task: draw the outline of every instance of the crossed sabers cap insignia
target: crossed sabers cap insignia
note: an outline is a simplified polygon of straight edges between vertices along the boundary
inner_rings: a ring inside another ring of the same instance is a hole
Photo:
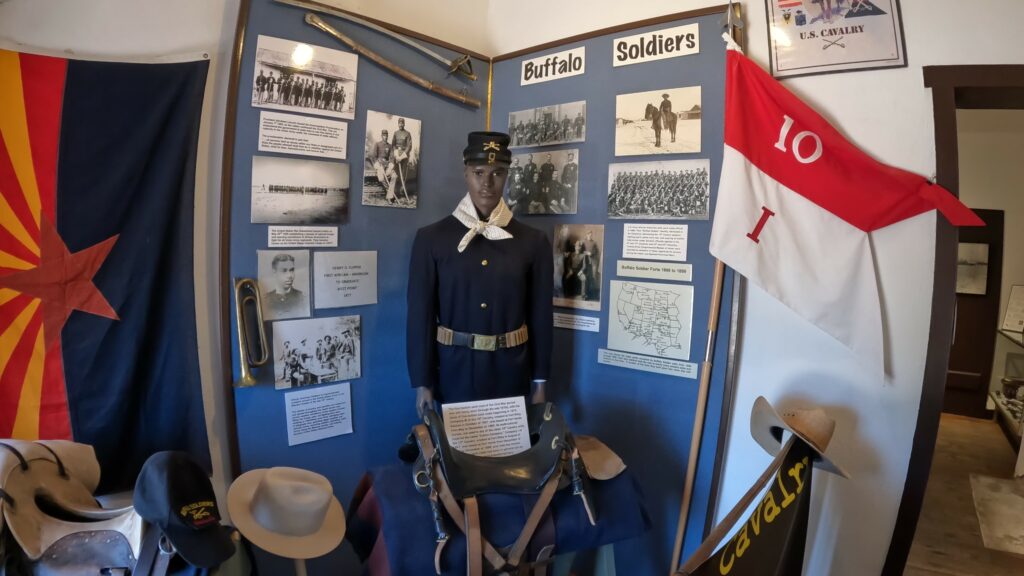
[[[484,151],[491,150],[495,150],[500,151],[501,149],[499,144],[494,141],[490,141],[490,142],[485,143],[483,149]]]

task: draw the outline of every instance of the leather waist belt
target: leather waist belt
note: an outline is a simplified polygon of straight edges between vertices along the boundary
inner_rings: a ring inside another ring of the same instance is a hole
[[[526,324],[513,331],[497,335],[487,335],[459,332],[443,326],[438,326],[436,340],[441,344],[451,346],[461,346],[480,351],[494,351],[499,349],[516,347],[526,343],[529,338]]]

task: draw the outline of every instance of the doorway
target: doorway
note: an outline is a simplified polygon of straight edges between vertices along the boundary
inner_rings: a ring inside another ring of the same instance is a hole
[[[945,66],[925,68],[925,84],[932,89],[935,120],[937,181],[973,208],[993,210],[990,237],[973,238],[941,221],[937,224],[936,276],[926,378],[906,488],[885,573],[923,575],[1024,574],[1024,552],[1000,549],[985,494],[996,482],[1008,492],[1019,491],[1019,502],[1024,506],[1024,479],[1014,479],[1020,439],[1005,434],[992,418],[993,398],[1007,369],[997,329],[1006,308],[1009,288],[1019,272],[1006,269],[1005,263],[1015,266],[1016,246],[1024,245],[1024,236],[1016,237],[1016,228],[1024,229],[1024,209],[1018,217],[1014,205],[1024,182],[1024,104],[1024,66]],[[958,335],[964,331],[965,313],[971,317],[966,324],[977,323],[975,339],[996,354],[983,350],[973,354],[950,349],[954,324]],[[976,280],[966,293],[956,294],[958,251],[967,269],[989,266],[984,289]],[[1005,220],[1003,240],[1007,257],[997,271],[991,258],[999,211]],[[999,285],[999,307],[979,305]],[[1000,163],[1010,141],[1020,150]],[[968,416],[942,413],[944,406]],[[897,555],[905,544],[907,552],[900,564]],[[1024,284],[1024,268],[1015,282]]]

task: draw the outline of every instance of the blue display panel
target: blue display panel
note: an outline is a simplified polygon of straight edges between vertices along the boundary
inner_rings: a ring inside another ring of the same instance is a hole
[[[720,39],[719,14],[616,33],[494,64],[492,128],[505,130],[509,111],[581,100],[587,101],[586,142],[532,149],[536,151],[580,149],[579,213],[569,216],[524,216],[522,220],[552,236],[556,223],[605,225],[601,311],[562,309],[556,311],[600,318],[600,333],[556,329],[549,397],[560,405],[577,432],[597,435],[621,454],[641,483],[654,527],[645,537],[616,545],[616,561],[622,574],[652,574],[668,572],[696,406],[698,381],[597,364],[598,348],[607,348],[611,280],[617,279],[615,265],[622,256],[623,223],[648,221],[607,219],[608,164],[652,160],[709,159],[713,208],[721,162],[724,95],[724,45]],[[461,157],[467,131],[485,129],[486,111],[455,103],[407,82],[367,60],[359,58],[355,118],[348,122],[347,150],[350,167],[350,212],[339,228],[339,248],[310,250],[377,250],[378,304],[311,312],[315,318],[359,314],[362,328],[362,377],[351,381],[353,434],[288,447],[283,392],[273,388],[273,366],[255,370],[259,385],[235,390],[237,433],[242,471],[273,466],[296,466],[327,475],[340,501],[346,506],[362,474],[369,468],[397,462],[396,452],[417,419],[405,364],[405,298],[412,241],[416,230],[449,214],[465,193]],[[260,110],[249,103],[258,34],[343,50],[341,43],[302,22],[305,11],[268,0],[253,0],[247,24],[240,77],[231,198],[230,276],[256,277],[256,250],[267,248],[267,224],[250,224],[252,155],[276,155],[256,150]],[[614,157],[615,95],[698,84],[702,90],[701,153]],[[368,110],[398,114],[423,121],[419,206],[411,210],[360,205],[366,119]],[[700,541],[706,515],[716,452],[726,359],[730,306],[722,305],[711,389],[685,548],[691,552]],[[488,63],[472,61],[480,80],[473,83],[445,73],[434,61],[381,34],[327,15],[326,21],[388,59],[421,76],[486,101]],[[690,23],[700,25],[701,50],[698,54],[614,68],[612,39]],[[711,220],[672,221],[689,225],[688,261],[693,267],[694,300],[689,361],[699,364],[704,357],[714,261],[707,252]],[[584,74],[527,86],[518,84],[522,60],[579,46],[587,46]],[[348,546],[309,564],[310,573],[358,573],[357,560]],[[290,573],[287,561],[259,554],[262,573]],[[233,374],[239,376],[236,327],[231,323]],[[731,301],[731,274],[726,276],[724,302]],[[459,56],[448,49],[430,46],[446,57]]]
[[[721,15],[717,14],[618,32],[494,63],[492,128],[507,131],[509,113],[550,105],[585,100],[587,121],[585,142],[515,149],[515,153],[534,152],[537,164],[549,150],[579,149],[580,181],[577,215],[524,215],[521,220],[552,235],[555,224],[603,224],[605,236],[602,287],[603,302],[600,313],[556,307],[556,311],[600,317],[600,333],[556,329],[551,397],[560,405],[577,432],[596,435],[616,450],[640,480],[654,527],[646,537],[616,545],[616,563],[621,574],[667,574],[676,530],[697,401],[698,381],[598,364],[598,349],[608,347],[608,324],[617,321],[614,302],[609,302],[611,280],[659,281],[616,276],[616,261],[622,258],[623,223],[656,223],[652,220],[608,219],[607,212],[609,163],[702,158],[710,160],[711,210],[715,202],[723,149],[725,44],[721,37]],[[702,127],[699,153],[615,156],[616,95],[683,87],[701,86]],[[732,278],[731,271],[726,276],[713,371],[702,444],[688,522],[684,556],[699,546],[708,510],[726,370]],[[715,259],[708,252],[711,220],[658,220],[662,223],[689,224],[687,262],[692,264],[694,295],[690,361],[700,363],[705,355]],[[659,31],[694,22],[699,25],[700,50],[697,54],[613,67],[614,39]],[[585,46],[585,74],[524,86],[520,85],[522,61]]]
[[[458,103],[423,89],[361,57],[358,63],[355,119],[348,122],[347,161],[350,165],[350,209],[348,219],[339,226],[339,248],[310,250],[378,251],[378,304],[326,310],[312,310],[314,318],[359,314],[362,328],[362,375],[351,381],[353,434],[288,447],[285,418],[284,391],[273,389],[272,365],[255,371],[259,384],[250,388],[235,388],[237,431],[242,471],[273,466],[293,466],[313,470],[329,478],[340,501],[346,507],[360,477],[368,468],[397,462],[397,450],[417,420],[405,363],[405,319],[408,266],[415,230],[448,214],[465,193],[461,157],[467,131],[485,129],[486,111]],[[231,207],[230,270],[232,277],[257,277],[257,250],[267,248],[268,225],[250,223],[251,173],[252,155],[276,155],[257,151],[260,108],[252,107],[250,87],[254,72],[257,37],[263,35],[348,51],[341,43],[303,22],[304,10],[266,0],[253,0],[246,30],[240,76]],[[367,110],[399,114],[422,121],[419,192],[419,206],[415,210],[364,206],[360,202]],[[480,79],[473,83],[454,76],[446,79],[446,70],[427,57],[379,33],[324,14],[323,19],[358,42],[417,75],[457,90],[466,87],[469,95],[485,102],[488,63],[474,59],[473,68]],[[338,551],[309,563],[310,573],[358,573],[357,560],[347,544]],[[261,554],[261,574],[290,574],[287,562]],[[232,355],[235,378],[239,372],[236,329],[232,312]],[[448,59],[459,55],[442,47],[429,46]]]

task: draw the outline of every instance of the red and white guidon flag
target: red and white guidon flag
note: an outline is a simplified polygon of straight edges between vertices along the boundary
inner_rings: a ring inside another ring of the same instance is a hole
[[[946,190],[920,176],[878,162],[846,140],[828,122],[740,52],[731,48],[727,53],[727,64],[724,156],[710,246],[713,255],[838,340],[884,375],[884,359],[881,308],[869,232],[936,208],[955,226],[981,226],[984,222]]]

